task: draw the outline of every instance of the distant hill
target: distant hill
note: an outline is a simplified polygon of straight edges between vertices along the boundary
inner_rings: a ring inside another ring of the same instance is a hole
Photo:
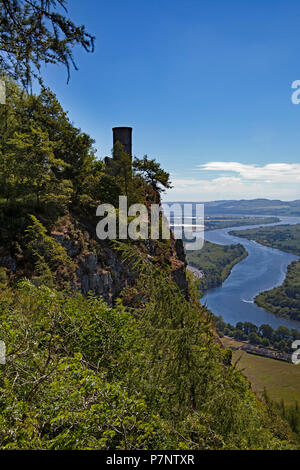
[[[225,215],[229,214],[256,215],[277,215],[296,216],[300,216],[300,200],[291,201],[287,201],[263,199],[256,199],[252,200],[225,200],[206,202],[203,203],[205,207],[205,215],[214,215],[219,214]],[[188,204],[188,202],[176,201],[179,204]],[[195,204],[195,202],[189,202]]]

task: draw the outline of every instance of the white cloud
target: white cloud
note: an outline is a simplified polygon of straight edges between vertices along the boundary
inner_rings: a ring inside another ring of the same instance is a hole
[[[300,164],[276,163],[268,164],[264,166],[248,165],[235,162],[212,162],[202,165],[198,165],[197,168],[206,171],[231,172],[236,173],[245,180],[252,180],[274,182],[282,183],[283,182],[300,182]]]
[[[165,200],[180,200],[184,201],[193,200],[205,201],[209,200],[228,199],[241,199],[264,198],[288,200],[300,199],[300,164],[276,163],[269,164],[262,166],[248,165],[237,162],[211,162],[197,166],[197,171],[201,170],[201,177],[197,178],[183,178],[174,176],[172,179],[174,189],[168,191]],[[211,176],[212,171],[216,173],[215,177]],[[206,172],[210,172],[208,177]]]

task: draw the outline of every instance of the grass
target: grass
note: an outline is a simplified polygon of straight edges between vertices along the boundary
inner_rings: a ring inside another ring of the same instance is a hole
[[[261,395],[265,387],[271,399],[278,402],[283,399],[287,406],[293,404],[297,401],[300,403],[300,365],[294,365],[294,364],[246,353],[245,351],[238,350],[233,352],[233,358],[232,362],[237,364],[237,367],[241,370],[251,383],[252,387],[256,394]]]
[[[245,343],[226,336],[227,337],[222,337],[221,340],[222,343],[225,348],[240,347],[244,345]]]
[[[244,374],[250,382],[255,393],[260,397],[265,387],[271,399],[278,402],[283,399],[286,405],[293,405],[297,400],[300,404],[300,365],[295,365],[291,363],[285,362],[251,354],[240,350],[234,350],[232,363],[236,365]],[[238,347],[244,344],[231,338],[224,337],[220,339],[225,348]]]

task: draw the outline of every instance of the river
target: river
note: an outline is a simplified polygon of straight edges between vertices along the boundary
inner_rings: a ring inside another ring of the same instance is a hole
[[[284,319],[266,311],[255,304],[254,299],[260,292],[271,289],[282,284],[285,278],[288,265],[299,258],[295,255],[287,253],[274,249],[266,247],[254,241],[232,236],[228,233],[233,230],[242,230],[264,226],[258,225],[225,228],[205,232],[205,240],[222,245],[236,244],[241,243],[248,252],[248,256],[234,267],[230,275],[221,286],[207,291],[201,300],[202,305],[206,305],[208,309],[217,315],[221,315],[225,321],[233,325],[240,321],[244,322],[248,321],[257,325],[266,324],[270,325],[275,329],[280,325],[296,329],[300,332],[300,322]],[[280,217],[280,222],[267,225],[269,226],[300,223],[300,217]]]

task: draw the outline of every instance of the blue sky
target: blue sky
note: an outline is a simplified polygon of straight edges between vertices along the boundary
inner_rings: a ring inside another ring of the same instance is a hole
[[[300,105],[291,104],[292,82],[300,78],[300,1],[286,0],[149,0],[70,0],[69,5],[70,16],[78,23],[84,24],[97,37],[95,54],[86,54],[77,49],[75,56],[80,70],[73,73],[67,86],[65,70],[52,66],[46,67],[45,78],[47,83],[56,93],[74,123],[95,138],[99,158],[110,154],[112,143],[112,127],[122,125],[134,127],[133,151],[136,156],[148,155],[157,159],[172,176],[174,188],[166,194],[166,200],[184,200],[249,199],[257,197],[278,198],[287,200],[300,199]]]

